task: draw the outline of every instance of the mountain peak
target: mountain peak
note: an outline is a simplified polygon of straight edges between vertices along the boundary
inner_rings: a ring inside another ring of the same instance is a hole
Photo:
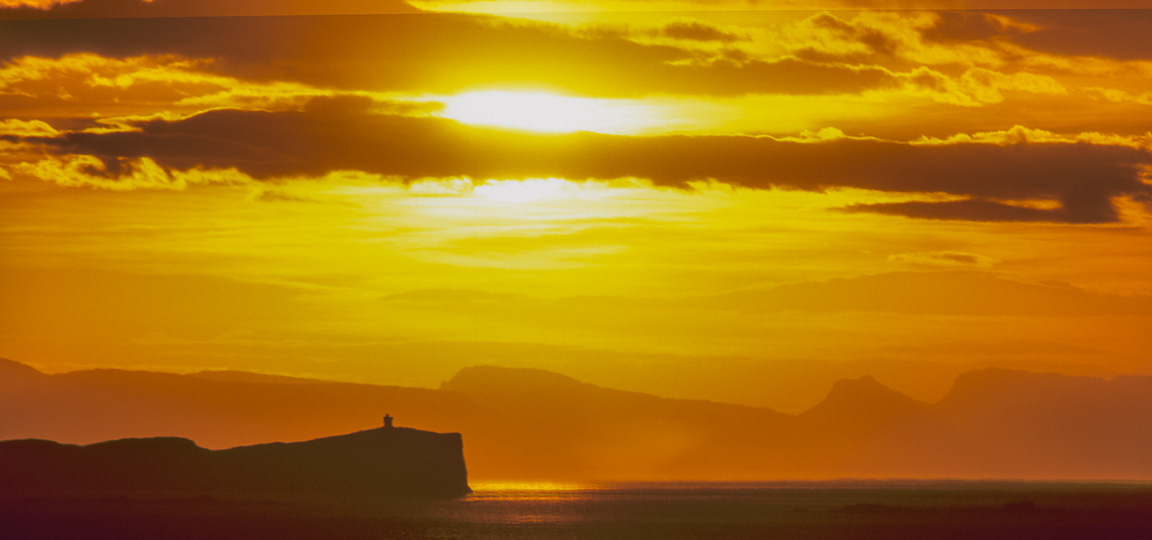
[[[802,415],[810,417],[835,418],[850,418],[858,420],[864,417],[883,417],[916,411],[927,405],[881,384],[868,374],[855,379],[842,379],[837,381],[825,399]]]
[[[441,383],[440,389],[470,395],[500,394],[505,395],[548,394],[556,392],[572,392],[595,387],[564,375],[542,369],[528,368],[518,368],[484,365],[461,368],[450,380]]]
[[[896,395],[901,396],[904,395],[891,389],[875,380],[871,375],[865,375],[855,379],[841,379],[835,382],[832,389],[825,400],[855,399],[880,396],[880,397]]]
[[[462,379],[489,378],[498,377],[502,378],[515,377],[568,382],[568,383],[583,384],[571,377],[543,369],[535,368],[523,368],[492,365],[476,365],[461,368],[446,385]]]
[[[234,370],[207,370],[188,374],[195,377],[220,382],[230,382],[272,384],[322,384],[329,381],[281,375],[259,373]]]
[[[7,376],[22,376],[26,377],[44,375],[43,373],[28,365],[15,361],[3,358],[0,358],[0,374]]]

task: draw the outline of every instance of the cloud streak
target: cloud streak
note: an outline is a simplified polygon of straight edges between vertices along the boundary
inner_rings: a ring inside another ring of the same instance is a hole
[[[443,119],[372,114],[370,100],[346,98],[316,99],[306,110],[280,112],[216,110],[177,120],[156,119],[138,124],[139,131],[108,133],[67,132],[56,136],[6,136],[7,140],[46,144],[59,154],[93,155],[108,163],[124,158],[149,158],[166,168],[234,168],[258,178],[300,175],[320,176],[333,170],[352,170],[414,179],[428,177],[609,179],[627,177],[647,178],[658,185],[681,187],[692,181],[714,180],[755,189],[777,188],[810,190],[846,187],[898,193],[942,193],[965,199],[940,202],[912,202],[854,206],[846,209],[923,218],[995,221],[1113,222],[1119,219],[1111,199],[1123,196],[1146,200],[1152,191],[1140,168],[1152,162],[1148,151],[1133,147],[1079,143],[1030,143],[1002,144],[964,143],[913,144],[889,141],[845,138],[808,142],[749,136],[616,136],[586,133],[545,135],[472,127]],[[1056,201],[1060,208],[1046,209],[1012,205],[1017,200]]]
[[[113,18],[134,17],[145,18],[168,17],[204,17],[273,15],[371,14],[417,13],[421,11],[402,0],[331,0],[324,2],[316,2],[308,0],[231,0],[227,2],[219,2],[208,0],[0,0],[0,19],[42,19]]]
[[[114,58],[175,55],[195,61],[211,73],[255,81],[291,81],[315,86],[382,91],[449,93],[491,85],[550,86],[592,96],[638,97],[653,94],[736,96],[754,94],[829,95],[911,87],[933,90],[919,72],[896,72],[879,66],[813,62],[791,56],[755,57],[744,55],[700,56],[697,52],[667,44],[638,44],[624,35],[608,33],[583,34],[557,25],[518,23],[471,15],[427,14],[409,17],[313,17],[117,19],[0,21],[0,57],[11,62],[25,56],[58,57],[88,53]],[[681,37],[714,38],[728,35],[710,26],[674,24],[662,29]],[[221,35],[235,36],[225,41],[211,37]]]

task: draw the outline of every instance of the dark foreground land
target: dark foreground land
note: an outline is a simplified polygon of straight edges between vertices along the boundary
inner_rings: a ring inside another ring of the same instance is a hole
[[[213,451],[197,446],[192,440],[170,437],[113,440],[85,446],[67,445],[45,440],[0,441],[0,498],[23,497],[58,498],[62,493],[135,494],[191,493],[215,496],[230,493],[278,493],[283,494],[334,493],[359,496],[428,497],[455,498],[470,493],[460,434],[444,434],[391,426],[294,443],[272,443]]]
[[[0,501],[0,538],[208,538],[467,539],[624,539],[753,538],[792,539],[887,538],[910,539],[1152,539],[1152,484],[1060,484],[989,482],[839,483],[643,485],[615,485],[572,489],[522,489],[479,486],[474,494],[457,500],[412,500],[349,496],[212,496],[181,494],[70,496],[47,498],[8,498]]]

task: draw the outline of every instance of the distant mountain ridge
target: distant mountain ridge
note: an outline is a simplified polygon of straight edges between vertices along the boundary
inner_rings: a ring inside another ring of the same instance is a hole
[[[217,448],[277,440],[303,440],[350,430],[389,411],[404,424],[463,434],[470,440],[465,452],[474,479],[631,480],[743,480],[862,477],[1076,479],[1152,479],[1152,376],[1128,376],[1106,379],[995,369],[966,372],[943,399],[935,403],[918,402],[868,377],[839,381],[819,404],[796,416],[763,408],[667,398],[594,386],[550,371],[484,366],[465,368],[435,390],[227,374],[223,376],[178,375],[108,370],[47,375],[12,362],[0,366],[0,438],[43,438],[82,443],[121,437],[183,436]]]
[[[37,439],[0,441],[0,492],[21,495],[104,492],[265,493],[313,492],[428,497],[457,497],[470,493],[460,433],[441,434],[405,428],[381,428],[297,443],[273,443],[222,450],[206,450],[187,439],[172,437],[120,439],[80,447]]]

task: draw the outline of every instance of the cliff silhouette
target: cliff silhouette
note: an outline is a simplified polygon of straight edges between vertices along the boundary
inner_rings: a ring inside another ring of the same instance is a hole
[[[599,387],[543,370],[481,366],[465,368],[435,390],[338,383],[238,373],[179,375],[109,370],[47,375],[13,362],[0,363],[0,438],[44,438],[79,444],[121,437],[185,436],[215,449],[270,440],[311,439],[387,410],[415,425],[468,435],[467,459],[472,477],[485,479],[628,480],[741,480],[867,477],[1069,479],[1152,479],[1152,377],[1128,376],[1106,379],[995,369],[971,371],[958,378],[949,394],[935,404],[914,400],[870,377],[839,381],[819,404],[796,416],[763,408],[669,398]]]
[[[456,433],[442,434],[406,428],[381,428],[296,443],[273,443],[220,450],[203,449],[187,438],[167,437],[119,439],[80,447],[38,439],[0,441],[0,491],[24,495],[105,492],[284,493],[329,493],[429,497],[457,497],[469,493],[461,436]]]

